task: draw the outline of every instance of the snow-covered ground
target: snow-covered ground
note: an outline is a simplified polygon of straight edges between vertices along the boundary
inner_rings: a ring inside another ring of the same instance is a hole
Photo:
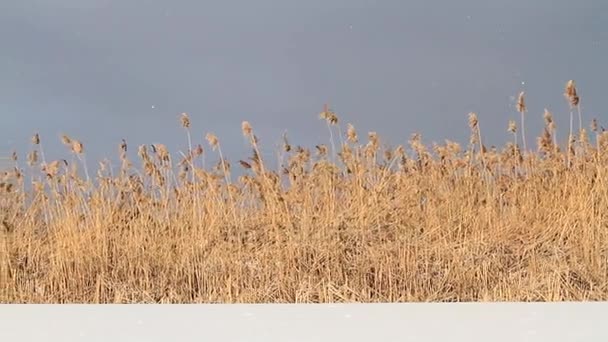
[[[527,341],[585,341],[608,341],[608,303],[546,303],[524,304],[509,303],[491,304],[466,303],[462,304],[357,304],[335,305],[102,305],[25,306],[0,305],[0,341],[177,341],[349,341],[443,341],[496,341],[512,342]]]

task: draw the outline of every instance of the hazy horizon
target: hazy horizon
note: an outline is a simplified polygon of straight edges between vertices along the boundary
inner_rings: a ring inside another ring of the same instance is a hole
[[[173,152],[186,149],[185,137],[179,123],[179,113],[190,113],[195,143],[203,143],[206,132],[216,132],[229,159],[238,159],[249,153],[240,131],[241,120],[249,120],[260,139],[266,153],[272,153],[285,130],[294,144],[311,145],[330,142],[326,128],[318,116],[325,102],[338,113],[342,125],[353,123],[363,139],[368,131],[377,131],[384,143],[406,144],[412,133],[421,132],[425,143],[450,139],[465,143],[468,135],[467,112],[478,112],[486,145],[500,144],[511,138],[506,131],[509,119],[519,119],[514,107],[516,94],[526,90],[529,111],[527,125],[528,144],[533,146],[542,126],[543,108],[553,111],[563,139],[568,122],[568,107],[562,95],[566,80],[575,79],[580,93],[586,127],[593,116],[607,127],[603,87],[608,75],[601,62],[608,51],[608,33],[604,19],[608,14],[608,3],[596,0],[578,2],[549,0],[496,2],[469,0],[456,3],[445,1],[385,1],[376,4],[360,0],[317,1],[262,1],[252,2],[148,1],[145,6],[132,1],[91,0],[13,1],[0,3],[0,109],[2,113],[0,151],[17,150],[23,157],[33,133],[40,132],[48,159],[67,157],[58,137],[62,132],[83,141],[90,161],[115,156],[120,139],[126,138],[130,146],[160,142],[168,145]]]

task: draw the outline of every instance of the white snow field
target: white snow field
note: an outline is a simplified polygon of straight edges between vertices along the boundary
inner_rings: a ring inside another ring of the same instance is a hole
[[[416,304],[381,304],[307,305],[303,304],[215,305],[0,305],[0,341],[111,341],[262,341],[267,342],[284,341],[345,341],[349,342],[368,341],[484,341],[507,342],[532,341],[571,342],[608,341],[608,303],[502,303]]]

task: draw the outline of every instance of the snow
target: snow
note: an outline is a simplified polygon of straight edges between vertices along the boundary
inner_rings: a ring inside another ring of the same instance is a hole
[[[102,306],[88,305],[23,306],[11,305],[0,306],[0,341],[34,341],[44,337],[45,341],[211,341],[350,341],[495,341],[499,342],[526,341],[608,341],[608,326],[604,323],[608,307],[607,303],[495,303],[419,304],[392,304],[266,305],[106,305]]]

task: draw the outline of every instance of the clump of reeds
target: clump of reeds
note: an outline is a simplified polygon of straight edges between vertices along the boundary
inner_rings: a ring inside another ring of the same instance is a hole
[[[284,133],[275,170],[262,154],[262,145],[249,121],[242,121],[241,130],[253,155],[239,162],[242,174],[233,182],[229,161],[223,153],[219,138],[211,132],[195,141],[196,123],[184,112],[179,120],[187,135],[188,150],[177,159],[162,142],[137,146],[137,164],[128,159],[126,139],[118,144],[121,172],[114,173],[108,161],[101,161],[94,178],[89,178],[83,143],[65,135],[61,137],[73,158],[45,161],[39,134],[34,134],[25,162],[30,168],[22,171],[21,160],[14,153],[13,168],[0,172],[0,301],[37,303],[230,302],[339,302],[607,300],[608,296],[608,235],[603,208],[608,207],[608,134],[595,119],[589,128],[596,135],[593,145],[579,119],[578,147],[574,150],[573,109],[580,104],[574,84],[569,82],[565,91],[571,107],[569,143],[561,149],[558,143],[556,118],[547,110],[536,118],[545,122],[537,141],[537,152],[527,149],[523,118],[527,110],[522,92],[516,108],[521,115],[520,128],[513,119],[508,124],[509,141],[504,147],[484,146],[478,114],[469,113],[470,141],[465,152],[457,142],[447,140],[428,148],[420,133],[412,134],[405,145],[390,146],[376,131],[369,131],[363,143],[353,125],[348,123],[343,137],[337,115],[326,106],[321,114],[330,132],[329,138],[310,147],[294,145]],[[220,156],[214,165],[205,166],[203,140]],[[334,132],[339,132],[340,150],[336,150]]]

